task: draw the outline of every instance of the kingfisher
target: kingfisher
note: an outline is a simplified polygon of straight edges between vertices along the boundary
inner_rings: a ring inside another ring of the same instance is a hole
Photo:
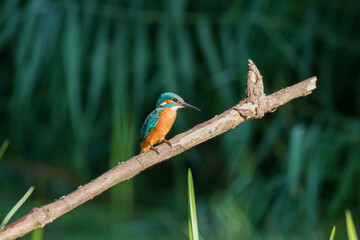
[[[172,147],[171,143],[164,138],[170,130],[176,118],[177,114],[177,110],[181,108],[187,108],[196,110],[201,112],[201,110],[187,103],[179,96],[175,94],[170,92],[165,92],[167,93],[162,93],[157,101],[155,110],[150,113],[146,118],[142,126],[140,131],[139,142],[141,146],[141,152],[144,152],[148,150],[154,150],[158,155],[159,153],[154,147],[154,145],[160,143],[165,142],[171,147]]]

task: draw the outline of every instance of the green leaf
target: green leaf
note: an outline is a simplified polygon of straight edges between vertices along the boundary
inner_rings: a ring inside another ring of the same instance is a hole
[[[358,239],[355,228],[350,211],[348,210],[346,210],[345,215],[346,215],[346,219],[347,231],[349,240],[358,240]]]
[[[195,197],[193,183],[192,174],[190,169],[188,169],[188,186],[189,206],[189,217],[190,215],[189,224],[189,239],[194,240],[199,240],[198,227],[197,223],[196,210]]]
[[[31,194],[33,192],[34,188],[34,186],[31,186],[27,192],[25,194],[16,204],[10,211],[6,216],[2,222],[0,226],[0,230],[4,228],[4,227],[8,222],[11,218],[16,212],[23,204]]]
[[[333,240],[335,235],[336,227],[337,226],[334,226],[331,233],[330,240]]]

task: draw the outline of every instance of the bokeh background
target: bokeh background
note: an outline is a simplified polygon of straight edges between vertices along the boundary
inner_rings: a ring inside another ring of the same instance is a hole
[[[11,143],[0,163],[0,219],[4,217],[32,184],[36,190],[11,220],[17,219],[34,207],[54,201],[101,174],[118,163],[140,153],[137,138],[143,120],[153,109],[160,93],[167,91],[175,92],[203,111],[180,110],[175,125],[167,137],[171,137],[226,110],[244,98],[248,58],[255,62],[263,75],[266,94],[270,93],[315,75],[318,76],[318,89],[311,95],[290,102],[260,120],[251,120],[170,160],[148,169],[131,180],[118,185],[39,230],[27,235],[22,239],[187,239],[187,168],[193,171],[200,234],[206,239],[328,239],[333,225],[337,226],[336,239],[346,239],[345,210],[350,209],[359,234],[360,220],[360,1],[250,1],[124,0],[90,0],[82,1],[60,0],[0,0],[0,143],[8,139]]]

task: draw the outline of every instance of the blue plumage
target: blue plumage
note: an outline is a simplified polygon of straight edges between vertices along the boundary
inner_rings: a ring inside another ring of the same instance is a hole
[[[160,113],[162,109],[161,107],[159,108],[157,108],[148,115],[143,124],[140,131],[139,142],[146,138],[146,137],[151,131],[155,126],[157,124]]]
[[[174,103],[168,103],[159,107],[158,108],[158,109],[163,108],[161,109],[174,107],[178,106],[178,105]]]
[[[176,99],[181,101],[184,102],[184,100],[179,96],[173,93],[169,92],[164,92],[166,93],[162,93],[159,98],[156,104],[156,108],[157,107],[165,100],[168,99]]]

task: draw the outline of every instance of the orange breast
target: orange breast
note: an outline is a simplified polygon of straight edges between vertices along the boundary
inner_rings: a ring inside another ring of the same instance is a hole
[[[150,144],[154,145],[155,144],[164,139],[166,135],[170,130],[176,118],[177,113],[176,110],[172,110],[166,108],[160,112],[158,121],[154,128],[152,130],[146,137],[142,142],[141,145],[144,152],[150,148]],[[145,148],[149,148],[145,150],[144,150]]]

